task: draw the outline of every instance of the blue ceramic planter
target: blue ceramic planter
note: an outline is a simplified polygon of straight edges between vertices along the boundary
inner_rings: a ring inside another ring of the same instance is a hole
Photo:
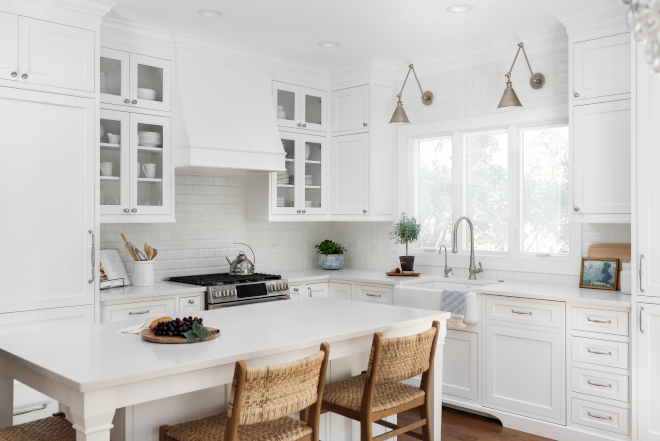
[[[345,260],[343,255],[319,255],[318,262],[321,268],[328,270],[337,270],[343,267]]]

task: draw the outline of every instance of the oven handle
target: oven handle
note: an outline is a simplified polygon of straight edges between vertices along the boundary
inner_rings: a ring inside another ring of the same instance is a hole
[[[209,303],[207,306],[207,310],[220,309],[230,307],[241,306],[249,304],[260,303],[282,300],[286,300],[290,299],[290,295],[281,295],[283,296],[270,297],[258,299],[251,299],[239,300],[231,302],[225,302],[214,304]]]

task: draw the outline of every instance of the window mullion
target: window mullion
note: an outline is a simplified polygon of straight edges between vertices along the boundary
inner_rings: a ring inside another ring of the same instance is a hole
[[[452,145],[453,149],[452,154],[453,181],[452,210],[452,227],[459,218],[465,214],[465,188],[466,184],[465,171],[466,167],[465,156],[465,148],[463,140],[463,134],[459,132],[452,132]],[[459,250],[464,249],[462,230],[462,224],[457,234],[459,242]]]
[[[509,238],[508,257],[514,257],[519,253],[520,247],[519,240],[521,227],[520,222],[521,213],[520,208],[522,205],[520,188],[522,182],[521,178],[522,174],[521,169],[521,156],[519,134],[519,129],[511,124],[508,128],[509,156],[509,172],[508,181],[509,187],[508,196],[509,202],[508,206],[509,220],[509,225],[508,232]]]

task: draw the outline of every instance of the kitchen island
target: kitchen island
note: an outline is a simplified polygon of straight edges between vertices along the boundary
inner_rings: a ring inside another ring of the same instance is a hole
[[[57,400],[68,408],[79,441],[108,441],[116,409],[167,399],[231,384],[236,360],[246,360],[249,366],[271,365],[299,359],[316,352],[321,342],[330,343],[330,375],[332,382],[365,370],[374,332],[381,332],[386,338],[420,333],[429,328],[433,320],[439,320],[442,324],[433,376],[433,396],[434,439],[440,441],[441,424],[442,350],[449,313],[379,305],[370,305],[334,299],[313,298],[248,305],[200,313],[206,325],[220,329],[221,335],[217,340],[200,344],[178,345],[163,345],[145,342],[137,335],[116,333],[132,322],[124,322],[53,330],[47,333],[25,333],[0,337],[0,428],[12,423],[13,391],[13,378]],[[167,421],[151,420],[133,422],[143,431],[131,437],[136,441],[157,440],[157,429],[160,424],[171,424],[212,414],[226,406],[226,398],[218,396],[216,406],[199,413],[189,399],[180,401]],[[355,439],[355,427],[338,419],[332,421],[331,439],[337,441]]]

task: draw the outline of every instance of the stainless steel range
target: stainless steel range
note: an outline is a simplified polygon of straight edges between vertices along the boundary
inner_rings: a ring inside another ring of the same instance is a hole
[[[250,275],[232,275],[228,273],[175,277],[169,277],[170,281],[206,287],[206,309],[216,309],[233,306],[279,300],[285,300],[290,298],[287,280],[278,275],[263,274],[257,273]]]

